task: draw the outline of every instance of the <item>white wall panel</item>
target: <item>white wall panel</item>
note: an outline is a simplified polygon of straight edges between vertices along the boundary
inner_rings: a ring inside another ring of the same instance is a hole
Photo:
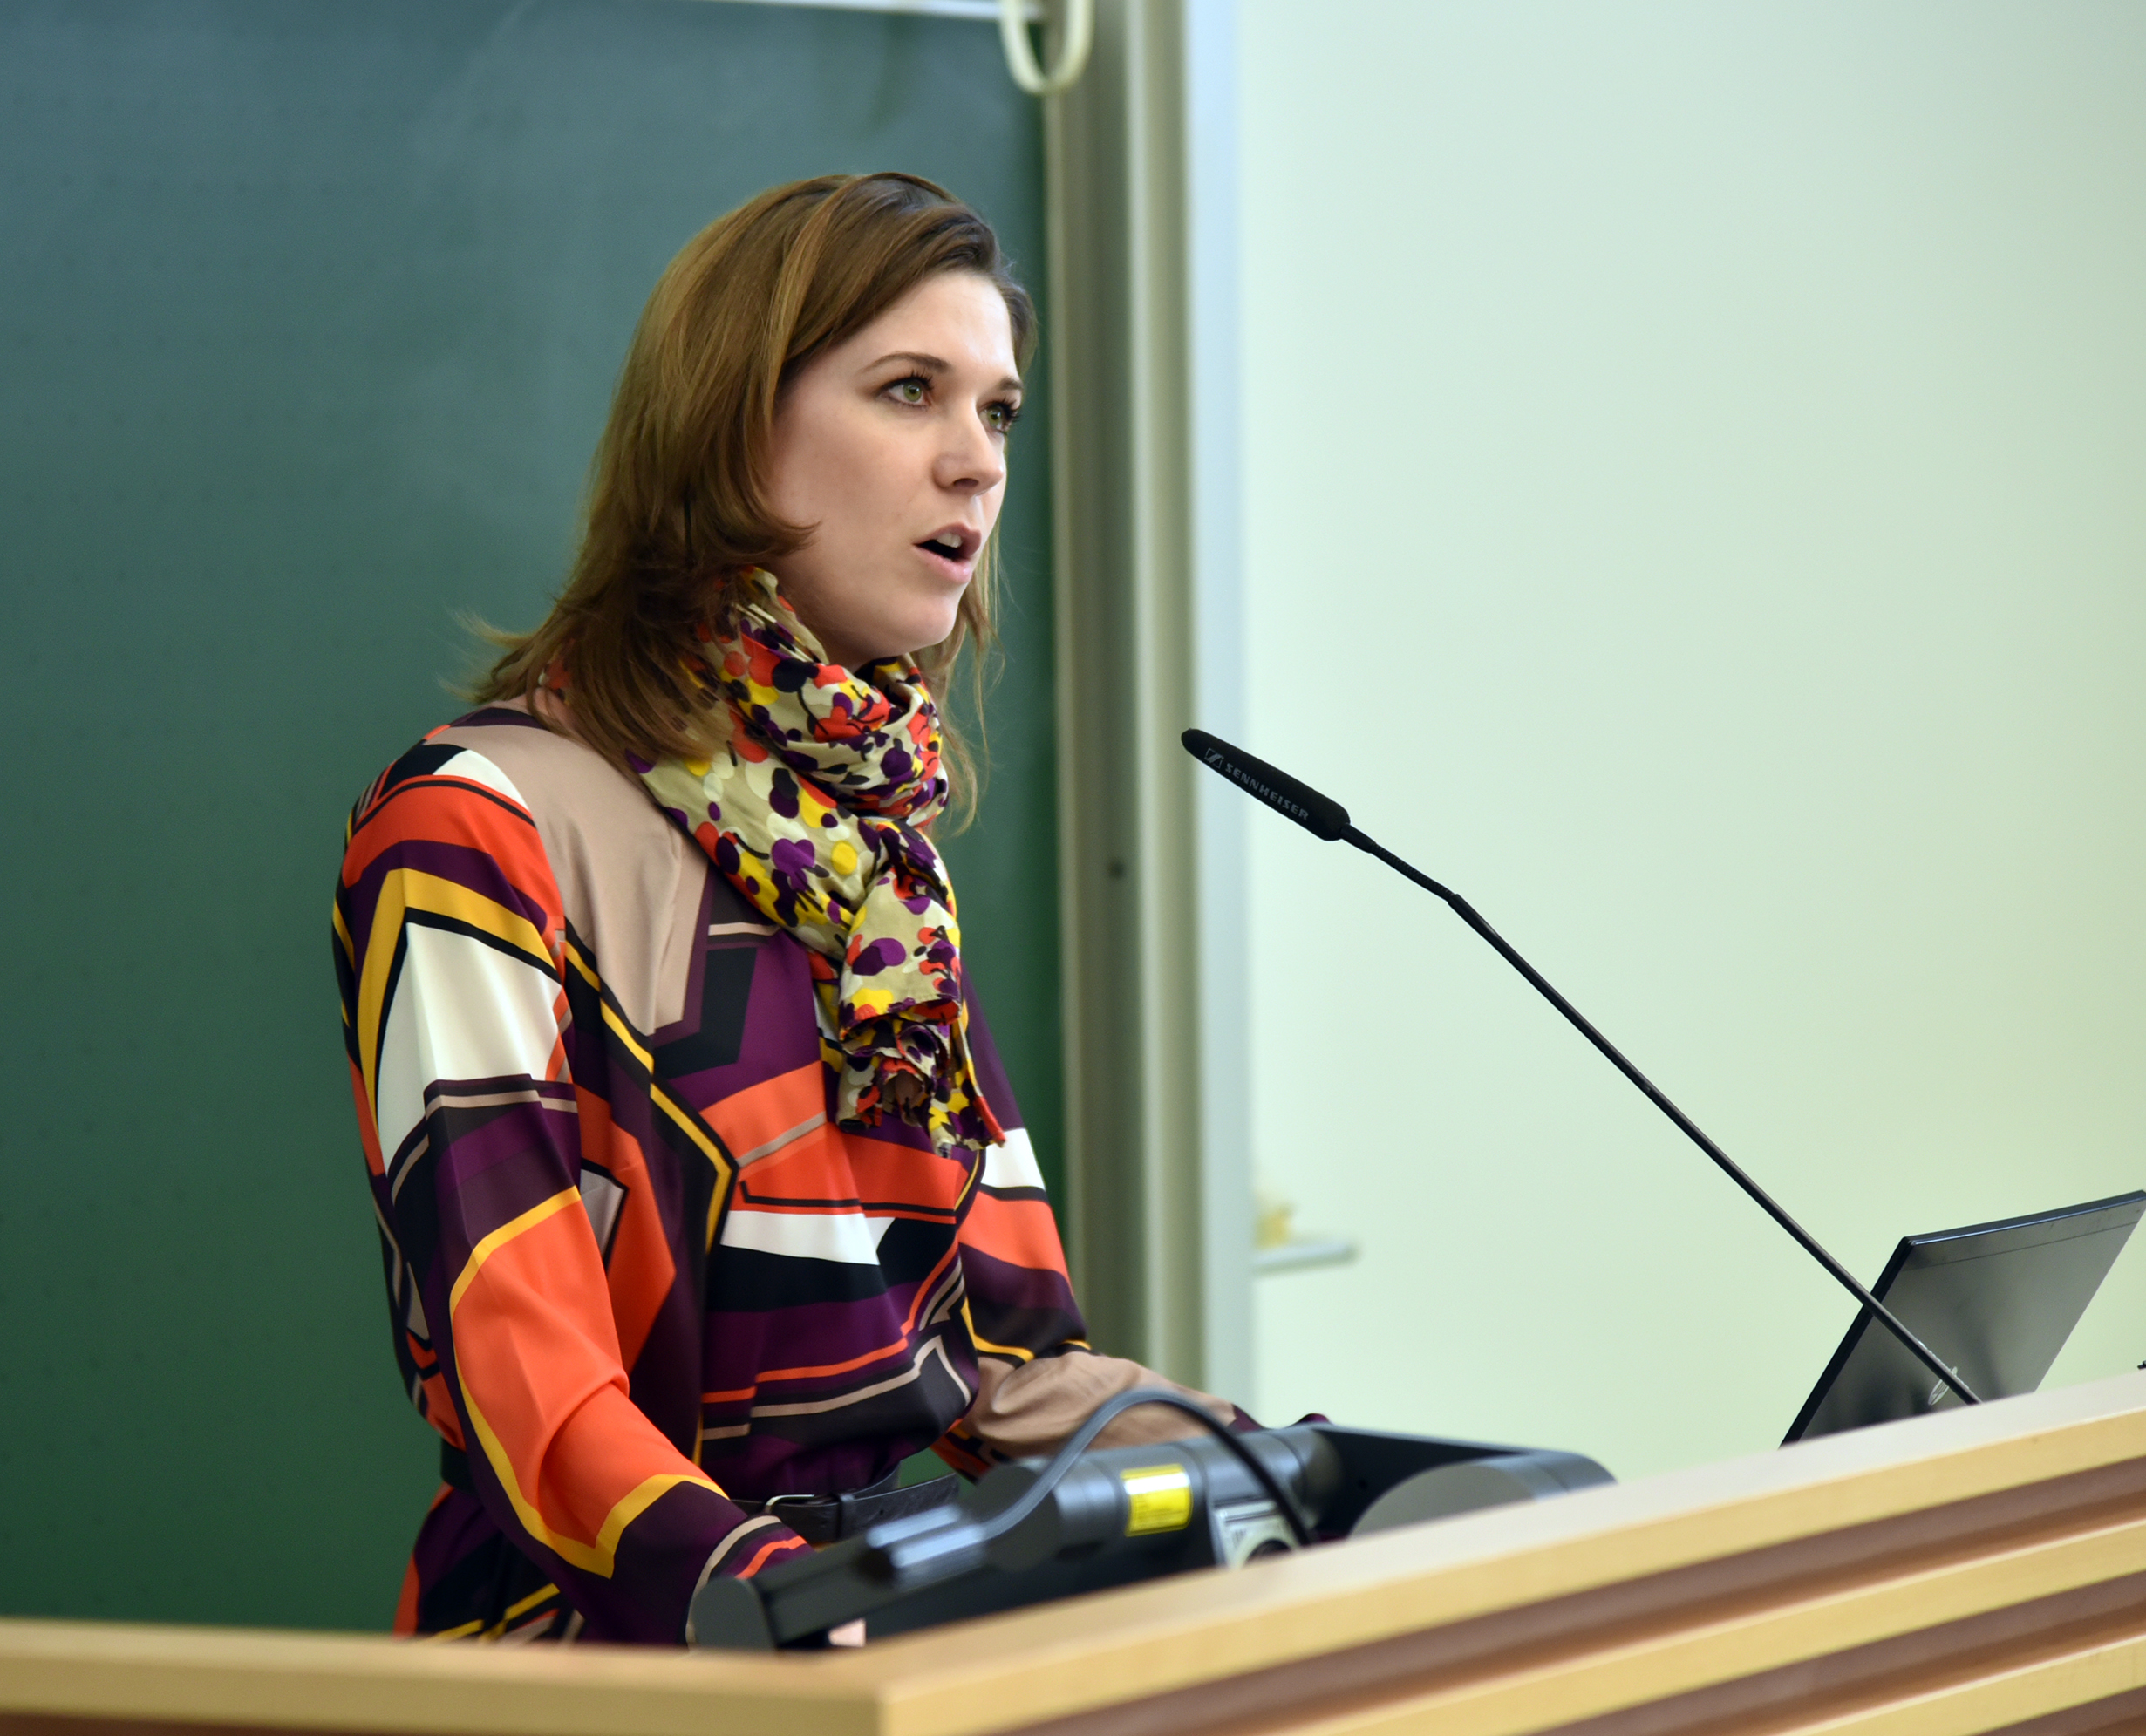
[[[1866,1279],[1897,1236],[2146,1186],[2146,10],[2132,4],[1665,3],[1248,0],[1241,10],[1246,745],[1338,795],[1368,831],[1459,888]],[[1259,1280],[1259,1408],[1590,1450],[1625,1476],[1775,1441],[1851,1314],[1850,1304],[1444,909],[1364,857],[1262,815],[1250,827],[1254,1155],[1304,1229],[1354,1236],[1359,1263]],[[2088,1379],[2146,1358],[2146,1247],[2121,1263],[2052,1379]]]

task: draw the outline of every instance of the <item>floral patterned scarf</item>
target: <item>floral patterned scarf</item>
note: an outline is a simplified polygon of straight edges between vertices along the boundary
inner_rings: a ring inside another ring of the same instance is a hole
[[[709,761],[671,760],[638,771],[655,800],[705,848],[720,872],[759,909],[807,948],[819,1002],[823,1056],[837,1078],[837,1120],[869,1127],[889,1115],[928,1129],[936,1147],[983,1147],[1004,1138],[976,1076],[966,1036],[955,896],[941,857],[922,831],[948,803],[936,705],[912,658],[887,658],[851,671],[827,661],[819,642],[780,596],[773,575],[757,569],[745,575],[744,599],[721,629],[703,630],[704,685],[728,711],[728,739]]]

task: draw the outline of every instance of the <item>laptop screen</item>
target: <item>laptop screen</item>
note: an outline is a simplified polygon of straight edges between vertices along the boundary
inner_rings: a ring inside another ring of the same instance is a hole
[[[2146,1208],[2146,1190],[2040,1215],[1904,1238],[1871,1292],[1980,1396],[1990,1399],[2033,1392],[2043,1379]],[[1961,1402],[1866,1312],[1855,1320],[1782,1443],[1924,1413]]]

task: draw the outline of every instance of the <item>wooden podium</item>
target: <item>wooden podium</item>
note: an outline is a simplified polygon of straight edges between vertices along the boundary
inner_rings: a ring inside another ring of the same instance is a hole
[[[411,1643],[383,1638],[17,1621],[0,1624],[0,1731],[10,1736],[200,1736],[207,1730],[568,1736],[1037,1736],[1424,1733],[1444,1736],[1645,1736],[1852,1731],[1911,1736],[2000,1730],[2040,1735],[2146,1728],[2146,1373],[1822,1440],[1776,1453],[1413,1528],[1228,1572],[1211,1571],[830,1653],[749,1656]]]

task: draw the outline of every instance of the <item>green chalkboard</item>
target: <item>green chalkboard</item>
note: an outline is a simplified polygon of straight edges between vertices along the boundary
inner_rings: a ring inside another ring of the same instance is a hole
[[[382,1628],[435,1472],[428,1436],[399,1392],[344,1067],[328,942],[329,899],[347,805],[382,764],[459,707],[444,688],[472,663],[455,612],[533,624],[565,568],[579,485],[633,320],[661,267],[691,232],[765,185],[813,173],[900,167],[948,183],[991,216],[1033,285],[1043,282],[1039,117],[1009,82],[988,25],[870,13],[685,0],[12,0],[0,10],[0,573],[4,573],[7,985],[0,1056],[7,1170],[0,1231],[0,1612]],[[1024,425],[1006,519],[1008,670],[990,717],[994,775],[982,820],[953,850],[974,969],[1049,1168],[1060,1156],[1046,414]]]

